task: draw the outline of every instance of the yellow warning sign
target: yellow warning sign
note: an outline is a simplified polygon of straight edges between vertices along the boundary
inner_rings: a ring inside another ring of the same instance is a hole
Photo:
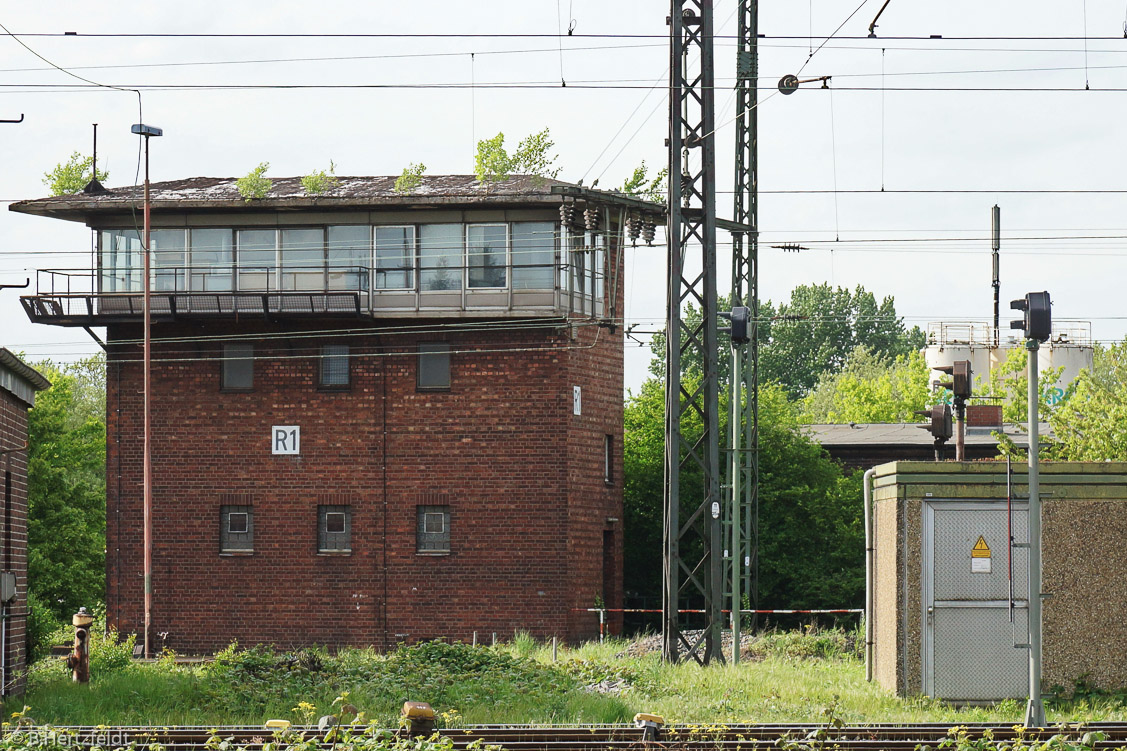
[[[983,536],[980,535],[971,552],[972,558],[991,558],[991,551]]]

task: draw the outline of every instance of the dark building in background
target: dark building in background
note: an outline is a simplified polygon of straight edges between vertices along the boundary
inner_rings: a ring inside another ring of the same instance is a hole
[[[804,426],[804,432],[823,447],[832,458],[853,469],[868,469],[884,463],[899,461],[933,461],[935,457],[934,439],[924,425],[895,423],[846,423]],[[999,455],[999,441],[996,433],[1006,436],[1024,450],[1028,445],[1027,434],[1023,425],[1005,424],[1002,420],[1002,407],[995,405],[967,405],[966,456],[969,461],[993,459]],[[951,438],[942,449],[944,459],[955,459],[955,439]],[[1039,429],[1042,437],[1051,436],[1051,427],[1044,422]]]
[[[28,410],[34,406],[36,392],[50,388],[49,381],[5,348],[0,348],[0,469],[3,473],[3,533],[0,578],[0,696],[23,693],[27,660],[26,631],[27,613]]]
[[[623,196],[525,176],[482,185],[473,176],[434,176],[405,195],[394,190],[395,178],[343,178],[327,193],[309,196],[296,178],[278,179],[265,199],[243,200],[233,179],[200,178],[153,184],[152,256],[153,641],[188,653],[216,650],[231,642],[387,646],[431,638],[509,637],[517,630],[574,640],[597,635],[596,600],[620,607],[622,536],[623,244],[641,234],[649,239],[664,207]],[[140,189],[16,202],[11,210],[87,223],[95,233],[95,263],[82,272],[39,272],[40,287],[22,302],[31,320],[62,326],[107,327],[107,596],[110,621],[125,633],[142,631],[142,270]]]

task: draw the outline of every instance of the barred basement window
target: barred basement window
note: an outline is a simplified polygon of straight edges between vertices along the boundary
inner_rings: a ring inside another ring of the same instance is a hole
[[[320,363],[320,386],[327,388],[345,388],[349,386],[350,380],[350,367],[349,346],[344,344],[322,345]]]
[[[254,347],[252,343],[229,343],[223,345],[222,360],[222,374],[221,385],[224,390],[249,390],[253,388],[253,361]]]
[[[450,348],[448,343],[442,342],[424,342],[418,344],[417,373],[417,389],[422,390],[448,390],[451,384],[450,371]]]
[[[450,507],[446,505],[435,506],[419,505],[417,509],[417,553],[450,553]]]
[[[221,553],[242,552],[253,552],[253,506],[222,505],[220,509],[220,549]]]
[[[318,510],[318,552],[327,553],[351,552],[351,511],[350,506],[342,505],[319,505]]]

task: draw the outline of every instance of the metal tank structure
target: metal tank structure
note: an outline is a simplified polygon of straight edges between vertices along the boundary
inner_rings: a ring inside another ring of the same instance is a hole
[[[926,345],[923,351],[925,361],[932,370],[932,381],[945,376],[938,368],[948,366],[959,360],[970,360],[976,383],[985,382],[993,370],[1007,360],[1011,352],[1021,350],[1024,343],[1007,329],[997,332],[999,344],[995,346],[995,330],[988,322],[933,322],[928,324]],[[1068,385],[1078,377],[1081,371],[1092,367],[1094,350],[1090,321],[1062,320],[1053,322],[1051,339],[1038,350],[1039,372],[1045,373],[1052,368],[1063,368],[1054,387],[1050,402],[1062,399]]]

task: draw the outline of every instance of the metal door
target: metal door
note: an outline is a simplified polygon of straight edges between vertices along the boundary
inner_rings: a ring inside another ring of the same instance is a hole
[[[1010,561],[1006,558],[1010,526],[1006,501],[968,501],[930,500],[924,502],[922,580],[923,627],[922,654],[924,694],[952,701],[987,701],[1025,697],[1028,685],[1028,650],[1023,645],[1028,642],[1028,516],[1026,502],[1013,503],[1012,534],[1017,546],[1012,549],[1012,572],[1014,608],[1010,610]]]

